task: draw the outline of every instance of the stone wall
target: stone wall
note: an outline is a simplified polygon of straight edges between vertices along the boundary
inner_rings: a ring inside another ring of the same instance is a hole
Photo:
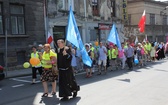
[[[17,66],[22,64],[21,62],[25,63],[24,62],[29,60],[30,48],[31,45],[36,45],[40,43],[44,44],[45,42],[45,35],[44,20],[43,9],[44,11],[43,4],[43,0],[0,0],[0,3],[2,3],[3,19],[4,21],[7,17],[8,20],[9,18],[9,26],[7,32],[8,40],[8,50],[8,60],[7,58],[8,63],[8,67],[10,67]],[[23,5],[24,5],[25,21],[25,35],[13,35],[11,34],[10,13],[10,3],[14,4]],[[5,33],[2,35],[0,35],[0,43],[1,47],[0,49],[0,53],[4,55],[3,59],[0,63],[5,62]],[[24,55],[25,53],[25,57],[23,59],[18,57],[18,52],[23,52]],[[4,27],[5,29],[5,24]],[[4,23],[6,22],[2,22]],[[20,60],[22,61],[19,61]]]

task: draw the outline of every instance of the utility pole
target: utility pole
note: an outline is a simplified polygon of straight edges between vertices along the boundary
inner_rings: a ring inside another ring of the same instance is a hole
[[[8,36],[7,38],[8,30],[8,25],[9,21],[7,17],[5,20],[5,70],[6,76],[7,78],[7,74],[8,64]]]

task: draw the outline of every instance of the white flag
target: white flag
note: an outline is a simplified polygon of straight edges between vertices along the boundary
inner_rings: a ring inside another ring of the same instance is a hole
[[[135,44],[139,43],[138,42],[138,37],[136,35]]]

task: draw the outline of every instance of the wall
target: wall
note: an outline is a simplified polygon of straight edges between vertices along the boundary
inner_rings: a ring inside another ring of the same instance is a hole
[[[10,67],[14,67],[18,66],[18,62],[21,66],[23,61],[24,64],[24,62],[29,60],[29,55],[31,50],[30,47],[32,45],[38,45],[39,43],[44,44],[45,42],[44,24],[43,5],[43,0],[35,0],[37,1],[31,0],[0,0],[3,6],[2,11],[3,9],[3,20],[7,19],[6,18],[10,19],[10,6],[9,4],[12,3],[16,4],[20,4],[24,5],[25,9],[25,28],[26,34],[24,35],[12,35],[11,33],[10,20],[9,21],[9,29],[7,30],[8,40],[8,50],[8,59],[7,59],[9,68]],[[0,46],[1,44],[0,53],[4,53],[4,63],[5,61],[5,33],[2,35],[0,35]],[[18,51],[19,52],[23,52],[22,57],[23,55],[23,59],[18,56],[17,58]]]

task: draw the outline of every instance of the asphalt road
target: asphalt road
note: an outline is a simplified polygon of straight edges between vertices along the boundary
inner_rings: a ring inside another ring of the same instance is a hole
[[[66,102],[59,101],[59,97],[49,95],[49,97],[41,98],[43,91],[42,85],[40,81],[36,85],[31,85],[31,76],[27,76],[21,77],[11,78],[0,81],[0,105],[168,105],[168,64],[167,60],[158,61],[147,66],[143,68],[137,69],[132,70],[134,71],[121,70],[109,72],[105,75],[105,74],[98,76],[95,73],[94,76],[90,78],[85,78],[84,74],[77,75],[76,78],[81,87],[81,91],[79,91],[77,98],[72,98]],[[52,85],[48,84],[49,90],[51,90],[51,86]],[[58,96],[58,91],[56,95]]]

